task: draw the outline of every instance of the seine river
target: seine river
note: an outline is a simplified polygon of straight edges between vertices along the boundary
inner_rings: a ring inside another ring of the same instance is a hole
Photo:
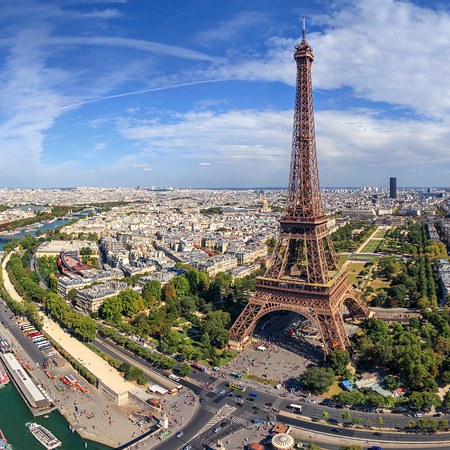
[[[43,450],[44,447],[33,437],[26,427],[26,423],[32,422],[36,422],[41,424],[51,431],[56,437],[62,441],[62,448],[70,450],[81,450],[86,448],[92,450],[110,450],[110,447],[82,439],[77,433],[72,433],[69,429],[67,421],[56,411],[52,412],[47,419],[42,416],[34,417],[16,390],[11,381],[7,386],[0,386],[0,401],[1,405],[0,412],[0,426],[9,444],[7,449],[22,450]]]
[[[22,231],[12,236],[12,238],[17,238],[19,239],[27,234],[34,235],[37,230],[44,231],[46,231],[50,229],[54,229],[59,226],[63,225],[69,222],[69,219],[58,219],[58,220],[38,226],[35,231],[29,232]],[[11,239],[7,238],[0,238],[0,252],[3,248],[3,245]]]

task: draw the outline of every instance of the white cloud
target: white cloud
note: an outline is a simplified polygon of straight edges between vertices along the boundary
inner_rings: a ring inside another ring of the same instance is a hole
[[[413,108],[416,112],[434,117],[442,117],[450,112],[450,97],[442,94],[450,91],[450,64],[447,56],[450,43],[450,13],[444,10],[434,11],[428,8],[416,6],[408,2],[393,0],[354,0],[335,12],[332,16],[321,17],[325,31],[309,33],[307,37],[313,48],[316,60],[313,66],[313,83],[315,88],[330,90],[349,86],[354,95],[371,101],[382,102]],[[263,55],[241,55],[227,64],[208,72],[208,78],[213,73],[218,77],[248,80],[280,81],[289,85],[295,85],[295,66],[293,62],[294,38],[274,37],[267,41],[268,51]]]
[[[268,19],[265,14],[255,11],[242,11],[230,19],[214,25],[214,27],[209,29],[200,31],[196,37],[196,41],[207,47],[211,47],[220,42],[234,39],[244,32],[248,32],[248,29],[267,22]]]
[[[157,153],[157,159],[161,165],[176,155],[178,160],[196,162],[201,166],[208,164],[215,169],[215,185],[227,186],[230,179],[242,180],[239,185],[247,186],[287,184],[291,144],[292,110],[274,111],[235,110],[223,113],[205,112],[191,112],[177,116],[175,123],[163,124],[156,120],[151,123],[124,121],[120,122],[120,131],[125,138]],[[450,139],[449,125],[415,120],[392,120],[379,117],[374,111],[366,110],[349,111],[320,111],[316,113],[317,149],[322,185],[348,185],[350,180],[357,184],[366,185],[370,184],[379,185],[384,183],[388,170],[399,175],[420,167],[425,174],[450,165],[450,155],[447,144]],[[437,170],[435,180],[444,186],[446,177],[445,172]],[[427,184],[418,171],[415,180]],[[147,158],[145,151],[141,156]],[[185,178],[178,178],[180,182]]]
[[[64,45],[68,46],[72,45],[103,46],[117,47],[165,55],[185,59],[209,61],[220,61],[220,59],[197,51],[182,47],[164,44],[157,42],[143,40],[110,36],[93,36],[89,37],[79,36],[53,36],[48,38],[46,45]]]

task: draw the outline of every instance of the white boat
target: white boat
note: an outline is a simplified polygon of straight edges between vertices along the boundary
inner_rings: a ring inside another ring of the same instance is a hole
[[[51,432],[41,425],[36,423],[28,423],[27,426],[30,431],[37,440],[48,450],[56,449],[62,446],[61,441],[54,436]]]

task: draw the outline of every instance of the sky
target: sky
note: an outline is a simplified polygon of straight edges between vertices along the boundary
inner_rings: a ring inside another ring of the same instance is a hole
[[[0,0],[0,187],[67,187],[82,186],[201,187],[205,188],[287,186],[290,159],[295,82],[294,48],[301,36],[301,17],[306,16],[307,37],[315,56],[312,71],[320,186],[388,186],[389,177],[396,176],[399,186],[450,186],[450,6],[446,0],[93,0]]]

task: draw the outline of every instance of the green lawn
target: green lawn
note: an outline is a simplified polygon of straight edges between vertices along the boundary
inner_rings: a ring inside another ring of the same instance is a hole
[[[389,230],[381,229],[383,230],[380,230],[376,233],[375,238],[384,238],[387,234]]]
[[[371,286],[375,291],[379,289],[385,289],[390,287],[391,283],[391,282],[384,279],[378,278],[377,278],[374,280],[369,282],[369,286]]]
[[[333,383],[333,384],[328,390],[327,392],[322,395],[325,398],[330,398],[334,395],[336,395],[342,392],[344,392],[343,391],[339,384],[340,384],[340,380],[338,380]]]
[[[362,250],[361,253],[373,253],[377,250],[380,245],[382,241],[381,240],[377,240],[371,239],[367,244]]]
[[[365,263],[363,262],[352,262],[347,266],[346,270],[348,274],[349,278],[349,281],[353,284],[355,284],[358,274],[362,272],[364,268]]]

